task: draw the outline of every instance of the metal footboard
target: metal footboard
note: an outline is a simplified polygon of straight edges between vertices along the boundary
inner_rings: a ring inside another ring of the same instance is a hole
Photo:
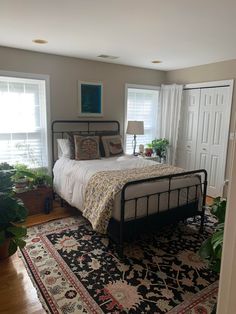
[[[201,219],[200,230],[202,230],[204,225],[204,219],[207,185],[207,173],[205,169],[201,169],[199,170],[189,171],[182,173],[168,175],[129,182],[125,184],[121,192],[121,200],[120,221],[115,221],[112,217],[108,229],[108,233],[110,237],[118,246],[119,257],[123,256],[124,243],[127,238],[135,237],[136,235],[146,231],[154,232],[161,226],[177,222],[195,216],[200,215]],[[153,183],[164,180],[168,182],[168,188],[163,191],[157,191],[139,196],[130,198],[126,196],[129,187],[137,185],[144,183]],[[173,179],[188,177],[197,175],[200,179],[199,183],[181,187],[172,187]],[[134,217],[128,221],[125,219],[126,203],[131,201],[134,201]],[[140,218],[137,214],[138,202],[141,199],[146,199],[146,215]],[[156,212],[149,213],[149,204],[150,198],[155,196],[157,197]],[[167,207],[164,211],[160,211],[160,199],[164,193],[167,197]],[[177,206],[173,208],[171,205],[171,195],[175,192],[177,195]],[[189,193],[190,189],[195,189],[195,195],[194,199],[189,199]],[[182,197],[181,191],[185,190],[186,200],[180,202],[180,196]]]

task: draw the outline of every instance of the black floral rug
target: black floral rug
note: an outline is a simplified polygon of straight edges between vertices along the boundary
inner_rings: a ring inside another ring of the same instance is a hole
[[[187,224],[181,223],[176,226],[170,226],[161,230],[154,236],[145,237],[134,243],[125,245],[125,259],[119,260],[114,247],[109,247],[107,238],[94,232],[86,221],[80,217],[70,217],[29,228],[26,248],[22,250],[22,256],[34,284],[38,291],[39,297],[46,310],[51,313],[150,313],[190,313],[201,314],[210,313],[216,301],[218,285],[218,275],[208,268],[206,263],[199,258],[197,252],[202,242],[212,231],[214,227],[214,219],[208,214],[206,218],[205,231],[200,235],[199,230],[199,221],[194,222],[193,219],[189,219]]]

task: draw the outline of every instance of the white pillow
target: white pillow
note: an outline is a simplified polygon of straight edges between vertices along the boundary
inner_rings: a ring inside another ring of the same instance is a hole
[[[57,139],[58,149],[58,158],[64,157],[65,158],[71,158],[71,152],[70,143],[68,139]]]

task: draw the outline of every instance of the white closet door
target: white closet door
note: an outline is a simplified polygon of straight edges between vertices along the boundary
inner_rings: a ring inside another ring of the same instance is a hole
[[[179,143],[178,158],[178,166],[188,170],[193,170],[196,168],[195,165],[196,148],[197,140],[198,115],[200,101],[200,89],[193,89],[191,90],[183,90],[183,107],[181,121],[180,139]]]
[[[230,112],[231,105],[229,101],[229,87],[221,87],[219,88],[210,88],[201,90],[199,118],[198,133],[197,148],[196,161],[196,167],[206,169],[208,173],[208,195],[214,197],[222,195],[224,181],[225,167],[227,148],[229,126]]]

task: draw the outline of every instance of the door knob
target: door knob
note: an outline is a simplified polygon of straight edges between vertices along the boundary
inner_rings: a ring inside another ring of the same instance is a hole
[[[201,150],[205,151],[208,149],[204,148]]]

